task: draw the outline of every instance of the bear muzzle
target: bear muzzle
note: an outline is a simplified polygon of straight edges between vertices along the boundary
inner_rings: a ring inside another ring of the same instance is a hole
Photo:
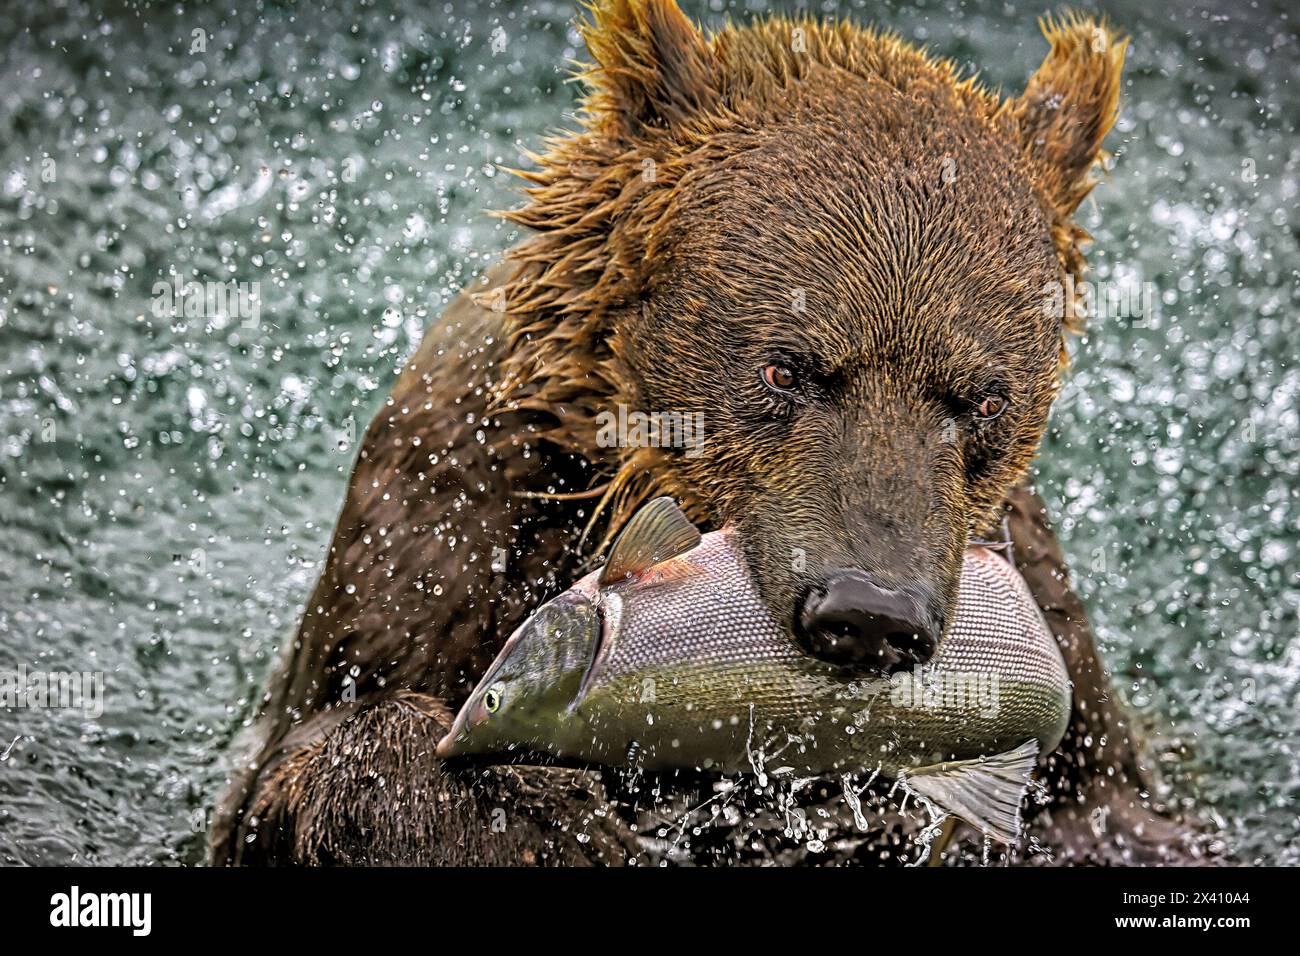
[[[848,568],[831,570],[807,590],[797,605],[794,633],[800,646],[812,656],[848,670],[889,674],[927,663],[935,654],[943,628],[943,620],[927,608],[931,604],[913,589],[884,587],[862,569]]]

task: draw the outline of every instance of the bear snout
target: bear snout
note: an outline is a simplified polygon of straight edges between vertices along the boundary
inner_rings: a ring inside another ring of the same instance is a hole
[[[942,619],[928,608],[929,602],[910,589],[884,587],[862,569],[834,569],[816,581],[804,594],[796,607],[795,637],[801,647],[812,656],[848,670],[889,674],[927,663],[935,654],[943,627]]]

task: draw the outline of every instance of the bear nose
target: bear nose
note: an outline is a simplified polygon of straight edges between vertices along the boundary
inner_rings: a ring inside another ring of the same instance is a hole
[[[929,662],[936,650],[942,625],[936,626],[924,609],[925,603],[910,591],[881,587],[866,572],[856,569],[833,570],[811,587],[801,601],[797,614],[796,636],[804,650],[813,656],[841,667],[890,673]]]

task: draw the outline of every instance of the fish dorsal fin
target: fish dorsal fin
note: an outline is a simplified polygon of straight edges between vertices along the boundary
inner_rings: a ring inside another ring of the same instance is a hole
[[[670,496],[663,496],[655,499],[644,506],[631,518],[618,537],[611,551],[610,557],[600,576],[599,583],[603,586],[642,576],[656,564],[682,554],[697,546],[701,538],[700,532],[686,517]]]
[[[903,782],[906,787],[982,830],[986,835],[1012,846],[1019,840],[1021,825],[1020,804],[1028,788],[1031,774],[1037,762],[1039,744],[1032,738],[1013,750],[987,758],[949,762],[908,772]]]

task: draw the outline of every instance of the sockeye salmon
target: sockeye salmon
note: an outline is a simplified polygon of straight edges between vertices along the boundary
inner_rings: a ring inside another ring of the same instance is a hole
[[[701,536],[669,498],[659,498],[638,511],[621,534],[606,565],[545,605],[516,630],[461,710],[437,749],[440,756],[547,754],[576,761],[651,769],[698,768],[737,773],[784,767],[801,774],[878,772],[1008,844],[1018,840],[1021,803],[1037,758],[1058,746],[1070,713],[1070,684],[1060,651],[1021,577],[1007,561],[985,547],[967,549],[955,615],[929,665],[889,676],[852,676],[805,653],[767,612],[728,529]]]

